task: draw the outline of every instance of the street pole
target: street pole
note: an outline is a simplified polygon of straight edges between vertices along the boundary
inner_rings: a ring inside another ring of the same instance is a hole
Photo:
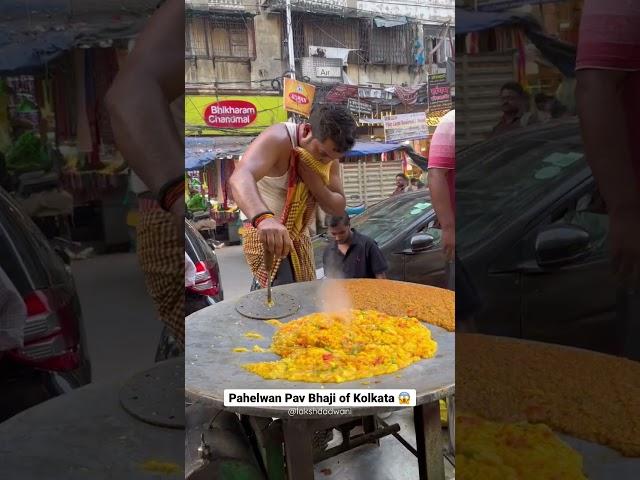
[[[286,11],[287,33],[287,41],[288,49],[289,65],[290,75],[291,79],[296,80],[295,67],[294,49],[293,40],[293,35],[291,13],[291,0],[286,0]],[[297,123],[297,115],[291,114],[290,120]]]
[[[292,29],[291,8],[291,4],[290,0],[286,0],[286,10],[287,32],[287,38],[289,61],[289,66],[291,78],[295,80],[295,60],[294,56],[293,33]]]

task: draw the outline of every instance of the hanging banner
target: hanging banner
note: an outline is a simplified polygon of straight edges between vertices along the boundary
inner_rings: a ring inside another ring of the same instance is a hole
[[[273,124],[286,121],[288,117],[283,107],[282,96],[199,96],[185,96],[185,132],[186,136],[201,135],[256,135]]]
[[[315,86],[284,77],[284,96],[283,98],[285,110],[302,115],[309,118],[313,104],[315,93]]]
[[[452,110],[452,104],[450,86],[447,80],[446,73],[439,73],[437,74],[430,74],[428,77],[429,101],[429,111]]]
[[[385,142],[390,143],[397,143],[402,141],[428,138],[428,132],[426,116],[425,112],[412,113],[388,116],[384,118],[384,124]]]
[[[394,97],[392,93],[382,89],[366,87],[358,87],[358,97],[363,98],[370,98],[390,100]]]

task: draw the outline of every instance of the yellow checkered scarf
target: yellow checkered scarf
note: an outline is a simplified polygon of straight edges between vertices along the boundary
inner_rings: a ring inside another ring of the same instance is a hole
[[[318,161],[305,149],[297,147],[292,152],[289,170],[287,196],[280,221],[287,228],[293,244],[290,254],[294,277],[296,282],[315,280],[315,272],[313,251],[307,227],[312,217],[316,207],[316,201],[306,185],[299,176],[297,172],[298,162],[302,161],[322,178],[325,184],[329,183],[331,164]],[[269,275],[273,278],[281,263],[282,259],[275,260],[272,272],[267,272],[264,266],[264,250],[256,229],[250,226],[244,231],[243,242],[245,257],[254,276],[262,287],[266,288]]]

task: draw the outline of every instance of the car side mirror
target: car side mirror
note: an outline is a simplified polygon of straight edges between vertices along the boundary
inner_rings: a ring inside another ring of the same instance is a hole
[[[63,248],[59,247],[55,247],[54,250],[57,255],[61,258],[65,265],[69,265],[71,264],[71,260],[69,256],[65,250]]]
[[[535,244],[535,249],[536,261],[540,267],[551,268],[557,268],[574,263],[588,256],[590,252],[590,236],[588,232],[578,226],[566,224],[558,224],[546,227],[537,233]]]
[[[433,236],[428,234],[421,233],[414,235],[411,239],[411,251],[414,253],[418,253],[426,251],[433,247],[435,241]]]

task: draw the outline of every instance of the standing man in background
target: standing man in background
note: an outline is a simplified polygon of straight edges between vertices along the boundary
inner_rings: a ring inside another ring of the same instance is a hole
[[[324,250],[323,261],[325,276],[329,278],[372,278],[385,279],[388,268],[388,264],[383,254],[375,241],[351,228],[349,215],[345,212],[341,215],[328,217],[329,233],[333,240],[329,246]]]
[[[117,146],[123,157],[133,170],[133,188],[139,199],[140,219],[137,232],[137,251],[146,282],[161,319],[175,337],[181,349],[184,349],[184,290],[182,285],[184,274],[184,103],[184,44],[175,40],[184,38],[184,0],[166,0],[157,10],[136,42],[135,46],[111,87],[106,98]]]
[[[516,82],[507,82],[500,88],[500,98],[503,115],[498,123],[493,129],[489,136],[491,137],[530,125],[535,122],[535,118],[528,110],[528,106],[529,97],[521,85]]]
[[[409,184],[409,180],[407,176],[405,174],[401,173],[396,175],[396,188],[392,194],[392,196],[394,196],[400,194],[405,193]]]

